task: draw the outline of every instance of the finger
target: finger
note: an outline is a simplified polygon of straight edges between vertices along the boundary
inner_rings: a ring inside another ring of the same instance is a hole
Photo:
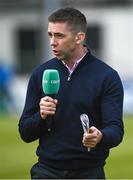
[[[97,141],[97,139],[90,139],[92,140],[87,140],[89,141],[85,140],[82,142],[85,144],[95,144]]]
[[[49,102],[45,101],[41,101],[39,105],[41,106],[39,107],[44,107],[42,106],[47,107],[54,107],[55,109],[56,105],[56,104],[52,102],[47,101]]]
[[[40,101],[45,102],[43,101],[48,102],[53,102],[57,104],[58,100],[57,102],[57,99],[54,99],[49,96],[46,96],[40,99],[42,100]]]
[[[51,102],[55,104],[59,103],[58,102],[58,100],[56,99],[52,99],[51,97],[47,96],[46,95],[43,99],[43,101],[47,102]]]
[[[93,126],[89,128],[89,132],[87,133],[91,133],[91,134],[95,132],[97,129],[97,128]]]
[[[54,103],[57,104],[58,102],[58,100],[56,99],[54,99]]]
[[[86,136],[83,136],[83,138],[82,142],[85,144],[92,143],[96,143],[97,141],[97,137],[93,137],[89,136],[91,137],[88,136],[86,139]]]
[[[84,133],[83,138],[87,140],[87,141],[93,138],[95,138],[95,135],[93,134],[88,133]]]
[[[43,115],[47,115],[45,116],[50,115],[54,115],[55,113],[55,111],[44,111],[42,109],[40,113]]]
[[[56,114],[55,113],[55,111],[43,110],[42,108],[40,111],[41,116],[42,115],[47,115],[45,116],[50,115]]]
[[[40,110],[49,111],[56,111],[56,108],[54,107],[49,106],[51,107],[48,106],[40,106]]]
[[[96,144],[94,143],[90,144],[83,144],[85,147],[92,148],[96,146]]]
[[[89,140],[87,139],[88,140],[84,139],[83,139],[82,143],[88,145],[96,144],[97,140],[96,138],[92,139]]]
[[[54,99],[49,96],[44,96],[46,97],[42,98],[43,101],[52,102],[54,102]]]

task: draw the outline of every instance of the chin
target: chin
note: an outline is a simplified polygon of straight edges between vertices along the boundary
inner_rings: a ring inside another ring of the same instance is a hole
[[[59,60],[64,61],[66,60],[64,58],[60,56],[56,56]]]
[[[69,59],[62,56],[56,56],[59,60],[64,61],[66,61],[66,63]]]

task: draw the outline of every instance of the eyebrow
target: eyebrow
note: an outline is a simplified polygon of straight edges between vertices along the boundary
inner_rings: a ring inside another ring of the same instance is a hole
[[[55,35],[60,35],[64,36],[66,35],[60,32],[53,33]],[[47,33],[50,35],[51,35],[53,34],[50,32]]]

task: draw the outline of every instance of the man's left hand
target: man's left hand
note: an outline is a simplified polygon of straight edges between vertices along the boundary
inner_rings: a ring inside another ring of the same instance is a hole
[[[100,142],[102,138],[102,134],[101,131],[96,128],[97,127],[91,126],[93,127],[89,128],[87,133],[84,133],[83,137],[83,141],[82,141],[84,146],[89,148],[93,148]]]

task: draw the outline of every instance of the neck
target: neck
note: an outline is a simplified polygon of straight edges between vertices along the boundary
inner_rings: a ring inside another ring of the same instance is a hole
[[[67,61],[63,61],[66,63],[64,64],[68,64],[66,65],[71,69],[73,67],[77,60],[78,60],[84,56],[86,52],[86,48],[84,46],[80,46],[82,47],[77,48],[72,58]]]

